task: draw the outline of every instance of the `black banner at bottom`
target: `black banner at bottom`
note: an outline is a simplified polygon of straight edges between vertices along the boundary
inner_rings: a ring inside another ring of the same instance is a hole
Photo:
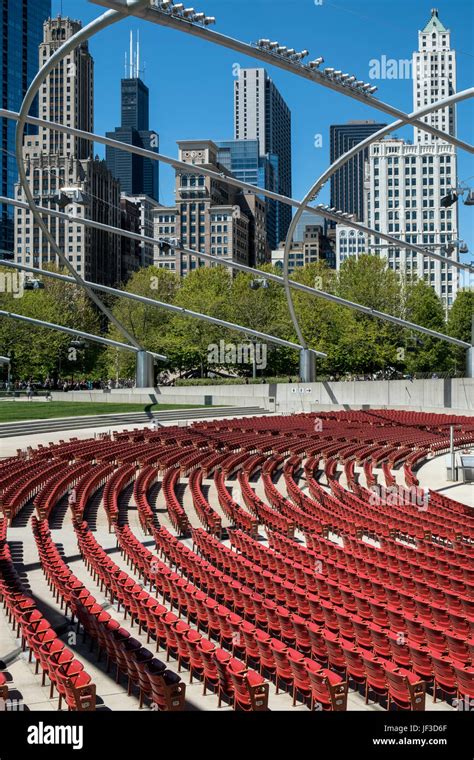
[[[379,757],[454,758],[458,760],[471,760],[474,756],[473,712],[432,711],[420,713],[386,712],[304,713],[299,711],[255,713],[205,711],[170,713],[142,710],[144,711],[83,713],[61,712],[0,712],[0,760],[16,760],[20,757],[94,757],[99,753],[113,753],[114,760],[129,759],[131,749],[138,759],[143,751],[157,750],[164,742],[168,752],[172,746],[179,752],[192,752],[193,759],[201,751],[207,755],[215,750],[254,752],[257,748],[282,752],[282,744],[293,746],[295,751],[313,748],[314,752],[333,749],[339,757],[345,752],[355,752],[364,757]]]

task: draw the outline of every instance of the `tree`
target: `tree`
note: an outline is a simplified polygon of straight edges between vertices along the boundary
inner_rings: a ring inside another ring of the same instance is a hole
[[[473,343],[474,297],[474,291],[470,290],[459,290],[448,317],[447,330],[448,334],[454,337],[469,343]],[[450,363],[453,369],[463,372],[464,368],[466,350],[461,347],[451,346],[450,355]]]
[[[232,281],[228,315],[228,319],[233,322],[267,334],[286,339],[293,339],[291,322],[286,305],[286,301],[283,287],[277,283],[259,278],[258,272],[263,271],[277,273],[275,269],[269,265],[264,265],[256,271],[255,276],[245,273],[238,273]],[[296,373],[298,368],[298,357],[296,351],[268,343],[266,348],[267,352],[267,365],[262,372],[267,376],[283,373]],[[236,342],[248,342],[243,333],[232,332],[232,339]],[[236,366],[235,369],[246,374],[250,373],[250,365],[245,366]]]
[[[433,288],[424,280],[420,280],[406,284],[405,299],[405,318],[409,321],[442,333],[446,332],[443,304]],[[411,344],[407,342],[406,364],[407,370],[412,373],[417,372],[441,372],[447,370],[449,350],[446,342],[439,339],[417,333],[412,339]]]
[[[347,366],[346,371],[360,373],[375,373],[382,370],[401,368],[400,363],[397,359],[397,350],[400,345],[400,329],[392,324],[356,311],[350,311],[349,307],[344,309],[345,318],[338,327],[338,337],[337,341],[340,345],[338,366]],[[343,262],[336,283],[336,294],[345,299],[394,316],[400,316],[402,305],[402,285],[399,275],[388,267],[386,260],[377,255],[366,254],[358,258],[350,257]]]
[[[229,339],[229,332],[220,327],[196,318],[174,316],[171,321],[165,340],[165,352],[169,358],[171,366],[177,369],[199,370],[201,376],[206,376],[208,369],[208,358],[210,346],[217,343],[222,339]],[[203,267],[191,271],[181,282],[181,286],[176,294],[175,303],[189,310],[226,320],[230,310],[232,278],[228,268],[223,266]]]
[[[114,302],[112,308],[112,313],[120,322],[137,340],[145,349],[159,353],[165,353],[166,336],[169,331],[173,316],[171,312],[167,310],[122,297],[117,297]],[[122,290],[166,303],[173,303],[180,286],[180,278],[173,272],[167,269],[150,266],[134,273]],[[110,376],[133,377],[135,373],[135,356],[130,352],[109,348],[107,352],[107,372]],[[121,332],[115,325],[111,324],[109,328],[109,337],[122,342],[126,342]]]
[[[22,379],[30,377],[38,381],[48,376],[56,379],[60,373],[65,375],[90,373],[101,350],[96,344],[86,344],[81,348],[75,348],[70,344],[74,339],[65,333],[20,322],[12,319],[5,318],[0,320],[0,353],[12,355],[12,377]],[[44,289],[33,290],[4,288],[0,295],[0,303],[2,309],[34,318],[44,322],[50,322],[97,334],[99,330],[99,320],[96,311],[87,295],[75,285],[44,277]],[[11,269],[1,268],[1,275],[11,274]],[[64,272],[50,264],[48,270]],[[2,283],[7,284],[12,281],[4,278]]]
[[[399,277],[396,272],[388,267],[386,259],[377,255],[365,254],[357,258],[350,256],[342,263],[336,285],[336,294],[341,297],[377,310],[386,312],[393,315],[400,315],[401,307],[401,285]]]

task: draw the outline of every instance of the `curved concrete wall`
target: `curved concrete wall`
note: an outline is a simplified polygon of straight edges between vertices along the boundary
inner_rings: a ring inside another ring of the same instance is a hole
[[[194,386],[176,387],[162,387],[146,390],[78,391],[51,394],[55,400],[110,402],[159,403],[207,404],[237,406],[260,406],[279,413],[324,410],[334,408],[356,409],[365,408],[401,408],[419,411],[458,412],[462,414],[474,414],[474,379],[470,378],[450,379],[334,382],[283,384]]]

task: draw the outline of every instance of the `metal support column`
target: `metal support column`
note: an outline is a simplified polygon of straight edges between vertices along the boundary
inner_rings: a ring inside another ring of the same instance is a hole
[[[315,382],[316,378],[316,368],[315,353],[313,350],[304,348],[300,352],[300,377],[302,382]]]
[[[154,360],[152,355],[146,351],[138,351],[136,355],[136,388],[153,388],[155,383],[154,380]]]
[[[474,376],[474,346],[471,346],[466,353],[466,377],[473,378]]]

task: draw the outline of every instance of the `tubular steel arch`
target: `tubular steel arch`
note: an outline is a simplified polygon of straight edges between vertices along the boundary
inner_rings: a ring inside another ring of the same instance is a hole
[[[188,20],[174,16],[157,7],[151,1],[139,7],[131,8],[129,0],[91,0],[98,5],[114,9],[117,13],[133,15],[150,22],[204,39],[210,42],[227,48],[264,62],[327,88],[363,103],[367,104],[398,119],[405,120],[407,115],[391,105],[378,100],[372,95],[360,93],[324,76],[318,69],[310,69],[304,65],[297,65],[293,62],[280,56],[276,56],[266,50],[227,36],[207,27],[203,27],[192,23]],[[440,130],[419,120],[415,117],[411,117],[407,122],[469,152],[474,153],[474,146],[455,137],[444,133]]]

